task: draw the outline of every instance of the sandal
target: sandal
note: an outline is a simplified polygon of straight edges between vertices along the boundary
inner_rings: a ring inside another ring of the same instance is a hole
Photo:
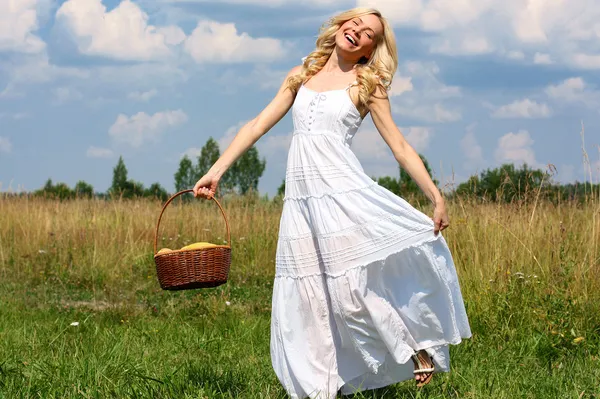
[[[415,374],[428,374],[425,380],[419,381],[417,383],[417,387],[421,387],[427,384],[432,380],[433,374],[435,370],[435,365],[432,357],[428,355],[425,350],[420,350],[419,352],[412,355],[413,362],[414,362],[416,368],[413,373]],[[421,354],[425,354],[428,358],[429,357],[431,366],[429,366],[424,360],[422,356],[418,356]]]

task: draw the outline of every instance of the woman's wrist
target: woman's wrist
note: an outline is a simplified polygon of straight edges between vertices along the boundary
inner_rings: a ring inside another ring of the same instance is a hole
[[[443,197],[442,196],[438,194],[437,196],[436,194],[432,200],[433,205],[437,207],[441,206],[445,206],[445,202]]]
[[[215,163],[209,170],[206,175],[209,175],[216,179],[220,180],[224,173],[226,172],[227,168],[226,168]]]

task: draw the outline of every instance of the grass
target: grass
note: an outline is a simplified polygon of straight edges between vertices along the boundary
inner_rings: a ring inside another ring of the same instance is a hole
[[[162,204],[148,201],[107,202],[88,200],[62,202],[39,199],[0,197],[0,398],[286,398],[272,370],[269,349],[271,291],[281,203],[256,200],[230,200],[222,203],[229,221],[233,254],[230,282],[215,289],[174,292],[161,291],[156,280],[152,255],[155,223]],[[594,199],[583,205],[538,203],[490,204],[459,198],[448,204],[453,225],[444,233],[454,255],[474,337],[451,349],[452,373],[436,375],[431,384],[420,391],[409,381],[378,390],[356,394],[354,398],[600,398],[600,203]],[[159,232],[159,247],[177,248],[194,241],[221,242],[227,238],[225,224],[216,205],[204,200],[169,205]]]

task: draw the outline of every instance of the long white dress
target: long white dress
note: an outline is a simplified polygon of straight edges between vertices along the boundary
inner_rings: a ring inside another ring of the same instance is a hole
[[[442,235],[433,233],[433,221],[401,198],[373,181],[365,172],[349,145],[363,120],[345,89],[316,92],[301,85],[292,107],[294,130],[287,162],[285,192],[276,253],[276,272],[273,291],[270,347],[273,368],[279,380],[292,398],[335,398],[338,390],[345,394],[384,386],[414,377],[411,356],[417,350],[426,349],[433,358],[437,371],[449,371],[448,344],[458,344],[471,333],[451,253]]]

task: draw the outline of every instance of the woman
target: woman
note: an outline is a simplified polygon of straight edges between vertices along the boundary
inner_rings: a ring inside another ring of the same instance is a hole
[[[449,371],[448,344],[456,344],[471,334],[451,254],[440,232],[449,226],[449,220],[444,201],[417,154],[405,140],[393,121],[387,92],[397,67],[396,45],[392,29],[376,9],[357,8],[334,16],[322,30],[313,52],[289,72],[274,99],[257,117],[245,125],[209,172],[196,183],[193,195],[207,197],[214,195],[220,178],[231,165],[293,107],[294,132],[288,156],[284,203],[279,229],[272,306],[271,337],[271,356],[275,373],[292,398],[334,398],[339,390],[348,393],[380,387],[414,377],[419,387],[428,383],[435,371]],[[397,160],[434,204],[433,218],[428,217],[368,177],[350,148],[352,138],[368,113]]]

